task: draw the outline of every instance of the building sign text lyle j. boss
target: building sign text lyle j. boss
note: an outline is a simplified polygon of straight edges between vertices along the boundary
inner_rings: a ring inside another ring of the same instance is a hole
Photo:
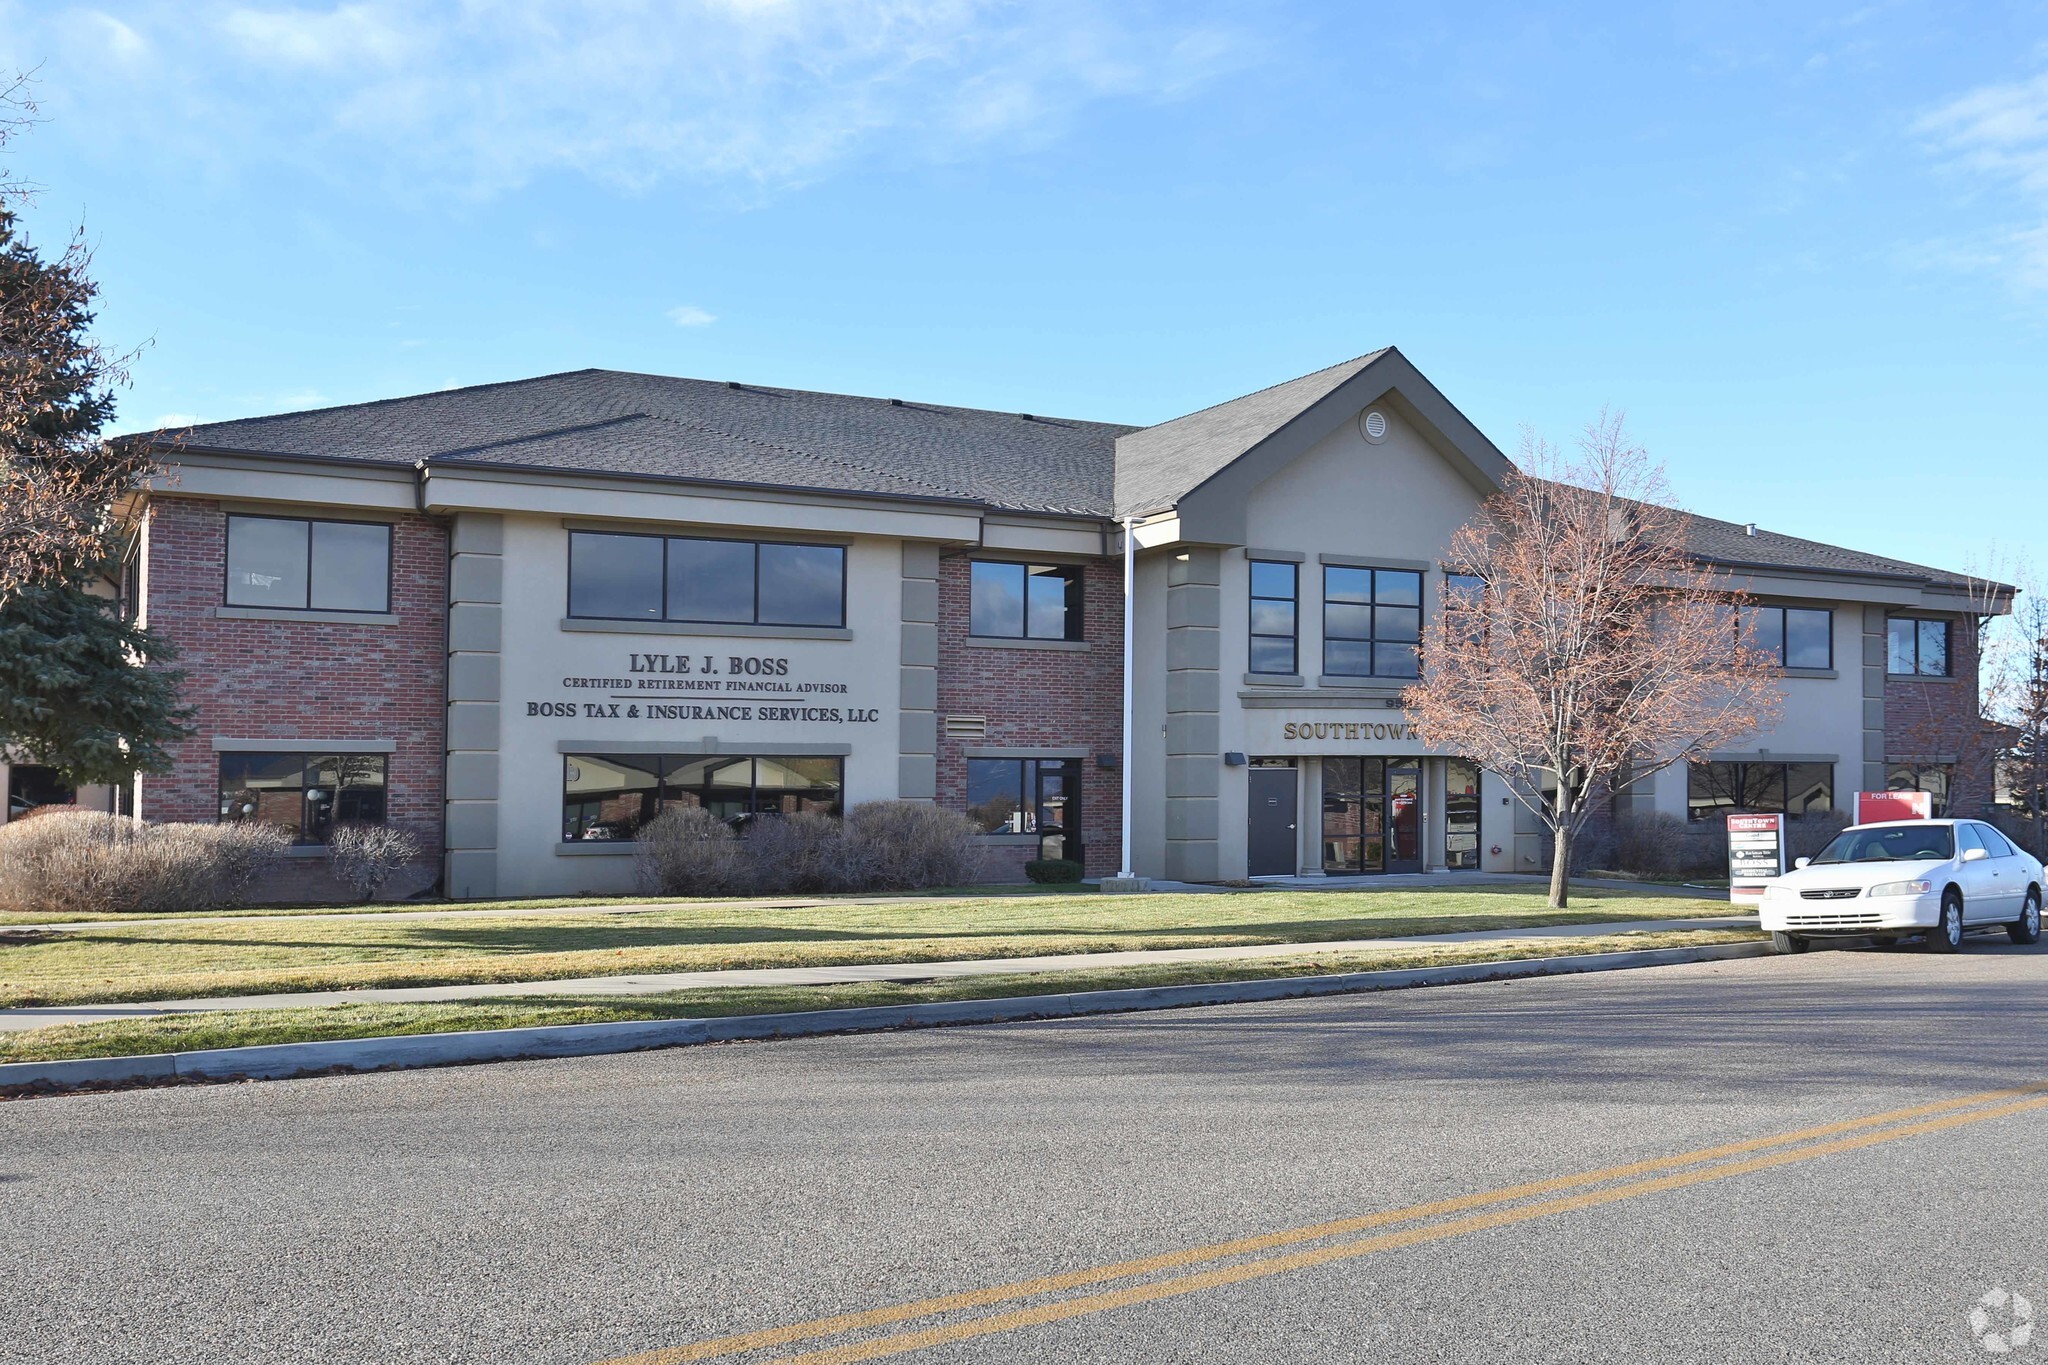
[[[564,675],[560,686],[576,695],[574,699],[526,702],[525,714],[530,717],[705,722],[865,724],[880,720],[880,708],[848,706],[849,685],[843,681],[808,679],[793,673],[788,657],[715,653],[635,652],[628,652],[621,675]]]

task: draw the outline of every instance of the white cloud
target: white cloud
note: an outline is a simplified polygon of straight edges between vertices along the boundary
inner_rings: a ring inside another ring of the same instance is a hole
[[[716,320],[715,315],[700,307],[693,305],[681,305],[668,310],[666,314],[678,327],[696,327],[707,326]]]
[[[656,0],[357,0],[343,4],[232,3],[228,0],[136,0],[113,22],[150,51],[165,81],[140,86],[105,69],[106,36],[87,34],[83,9],[18,11],[11,47],[55,51],[50,84],[74,92],[65,118],[93,121],[96,133],[153,142],[163,154],[209,164],[284,161],[344,179],[361,179],[365,163],[392,186],[484,196],[564,171],[632,189],[677,176],[764,192],[823,177],[861,156],[949,159],[971,151],[1043,144],[1101,100],[1172,100],[1249,59],[1255,40],[1207,11],[1239,0],[1097,5],[1084,0]]]
[[[1999,271],[2024,288],[2048,290],[2048,72],[2028,80],[1976,88],[1917,119],[1913,129],[1950,157],[1954,167],[2011,196],[2023,221],[1988,229],[1966,242],[1942,245],[1939,250],[1957,260]]]

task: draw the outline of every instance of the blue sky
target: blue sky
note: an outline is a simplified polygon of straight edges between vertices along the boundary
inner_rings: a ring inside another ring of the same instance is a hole
[[[1511,454],[1523,426],[1565,440],[1606,404],[1622,408],[1693,510],[1942,565],[2017,572],[2048,559],[2048,325],[2048,11],[2038,4],[1795,4],[1726,0],[1634,5],[1075,4],[1062,0],[698,0],[694,3],[185,3],[0,4],[0,62],[36,70],[44,123],[7,151],[15,172],[43,186],[30,225],[50,240],[80,220],[97,243],[107,337],[149,344],[123,403],[123,426],[219,419],[596,365],[1133,422],[1159,420],[1392,342]]]

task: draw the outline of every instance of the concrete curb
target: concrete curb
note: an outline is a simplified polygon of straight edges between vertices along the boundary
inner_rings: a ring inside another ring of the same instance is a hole
[[[1769,944],[1757,942],[1646,950],[1339,974],[687,1020],[661,1020],[550,1026],[215,1049],[125,1057],[0,1064],[0,1095],[196,1081],[272,1079],[530,1058],[588,1056],[730,1041],[752,1041],[921,1027],[1022,1021],[1238,1003],[1741,959],[1770,954]]]

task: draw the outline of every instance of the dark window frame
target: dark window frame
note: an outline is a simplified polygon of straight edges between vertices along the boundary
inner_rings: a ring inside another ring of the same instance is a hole
[[[1081,823],[1086,765],[1080,758],[1053,758],[983,754],[967,759],[968,789],[972,784],[972,765],[976,763],[1001,763],[1018,765],[1017,812],[1031,811],[1035,828],[1022,831],[996,830],[981,831],[981,836],[987,838],[1028,836],[1041,837],[1050,831],[1060,833],[1078,846],[1082,843]],[[1043,785],[1042,780],[1045,769],[1061,769],[1066,788],[1061,797],[1067,817],[1059,827],[1051,828],[1036,824]],[[963,814],[973,809],[963,803]]]
[[[847,554],[849,547],[843,543],[684,535],[650,532],[574,529],[569,532],[565,586],[565,615],[571,619],[588,620],[655,621],[700,626],[748,626],[794,629],[845,629],[847,617],[849,576]],[[580,537],[593,535],[658,540],[662,545],[660,580],[661,615],[654,617],[598,615],[574,611],[576,543]],[[669,614],[669,543],[676,540],[747,545],[753,548],[752,609],[747,621],[676,617]],[[832,623],[769,621],[761,620],[761,550],[765,547],[835,550],[839,556],[839,586],[837,620]]]
[[[1253,559],[1248,577],[1247,622],[1248,640],[1287,640],[1290,666],[1283,670],[1260,669],[1256,664],[1257,654],[1255,649],[1248,648],[1247,671],[1262,676],[1298,676],[1300,672],[1300,563],[1284,560]],[[1261,602],[1279,602],[1284,600],[1291,607],[1294,623],[1294,631],[1286,636],[1257,631],[1254,626],[1257,604]],[[1256,592],[1257,572],[1260,565],[1288,569],[1293,587],[1291,596],[1284,599]]]
[[[1955,664],[1954,651],[1955,639],[1954,622],[1948,618],[1899,615],[1887,617],[1886,666],[1888,676],[1902,678],[1927,677],[1955,677]],[[1909,672],[1894,672],[1891,668],[1891,643],[1890,634],[1893,623],[1909,622],[1913,624],[1914,669]],[[1943,631],[1943,667],[1938,673],[1920,668],[1920,628],[1927,625],[1938,625]]]
[[[1886,790],[1904,792],[1924,792],[1937,797],[1937,801],[1930,803],[1931,818],[1948,818],[1952,800],[1955,763],[1917,763],[1887,762],[1886,766]],[[1938,774],[1941,780],[1939,792],[1924,785],[1928,774]],[[1907,787],[1895,785],[1901,774],[1908,774],[1914,785]]]
[[[394,755],[386,751],[364,752],[339,752],[332,750],[275,749],[271,750],[230,750],[217,753],[215,767],[216,823],[234,823],[219,809],[220,799],[226,792],[225,768],[232,761],[247,761],[253,758],[277,759],[292,758],[298,760],[300,776],[293,847],[324,847],[328,839],[311,837],[305,794],[317,784],[312,781],[316,760],[374,760],[381,768],[382,781],[374,788],[383,794],[380,817],[375,821],[327,819],[329,833],[338,824],[372,824],[389,827],[390,821],[391,772]]]
[[[1833,670],[1836,666],[1834,630],[1835,626],[1834,608],[1782,603],[1754,603],[1738,609],[1736,626],[1738,642],[1747,634],[1744,613],[1776,612],[1779,621],[1777,655],[1777,667],[1789,670]],[[1823,664],[1790,664],[1790,643],[1787,614],[1794,611],[1821,614],[1827,618],[1826,636],[1828,644],[1827,662]]]
[[[1830,762],[1712,760],[1706,763],[1687,763],[1687,821],[1691,823],[1720,818],[1730,813],[1777,813],[1789,820],[1803,820],[1808,812],[1794,813],[1791,809],[1791,769],[1822,766],[1828,769],[1828,812],[1839,810],[1838,764]],[[1777,788],[1780,794],[1780,803],[1775,809],[1759,805],[1738,802],[1730,804],[1695,805],[1693,799],[1693,779],[1700,770],[1713,767],[1731,768],[1737,770],[1732,787],[1736,794],[1745,796],[1755,789],[1749,775],[1750,769],[1778,769]]]
[[[1086,638],[1086,572],[1084,566],[992,557],[976,557],[969,560],[968,638],[1010,640],[1083,642]],[[973,579],[975,568],[982,565],[1019,567],[1023,570],[1020,634],[977,631],[974,626]],[[1035,570],[1061,576],[1066,584],[1061,636],[1031,634],[1030,585]]]
[[[392,522],[370,519],[333,517],[306,517],[264,513],[228,512],[223,525],[221,605],[241,610],[255,610],[344,613],[365,616],[392,614],[393,578],[395,567],[395,528]],[[232,545],[235,521],[297,522],[307,526],[306,571],[306,606],[295,607],[264,603],[239,603],[230,601]],[[384,602],[380,608],[319,607],[311,605],[314,594],[312,526],[319,524],[379,527],[385,532]]]
[[[1334,677],[1349,677],[1419,679],[1421,670],[1421,643],[1426,627],[1426,599],[1428,588],[1427,571],[1393,566],[1334,564],[1325,563],[1323,567],[1322,616],[1322,674]],[[1331,570],[1372,573],[1371,598],[1364,604],[1338,602],[1339,607],[1365,605],[1370,615],[1370,635],[1363,637],[1349,635],[1333,636],[1329,630],[1330,576]],[[1411,609],[1406,603],[1385,603],[1389,609],[1415,610],[1417,623],[1415,640],[1383,640],[1378,633],[1378,613],[1382,604],[1379,597],[1379,577],[1381,573],[1410,575],[1417,580],[1416,601]],[[1367,645],[1370,668],[1366,673],[1339,671],[1331,666],[1329,646],[1333,639],[1345,643]],[[1379,646],[1383,644],[1409,646],[1416,664],[1412,672],[1383,674],[1378,667]]]
[[[569,765],[579,759],[585,762],[607,762],[613,759],[636,758],[653,764],[653,813],[648,819],[657,818],[667,805],[665,794],[670,785],[670,774],[673,769],[715,758],[746,761],[753,765],[763,760],[780,763],[823,762],[833,764],[837,773],[836,788],[839,794],[837,808],[830,818],[843,819],[846,806],[846,774],[847,756],[827,754],[773,754],[741,753],[709,755],[699,752],[642,754],[609,753],[594,749],[589,751],[561,754],[560,777],[561,808],[558,817],[563,828],[558,841],[565,844],[600,842],[622,845],[638,843],[637,837],[600,840],[571,838],[568,833]],[[747,789],[747,802],[750,807],[758,805],[761,791],[757,767]],[[747,818],[755,818],[761,813],[754,810]]]

